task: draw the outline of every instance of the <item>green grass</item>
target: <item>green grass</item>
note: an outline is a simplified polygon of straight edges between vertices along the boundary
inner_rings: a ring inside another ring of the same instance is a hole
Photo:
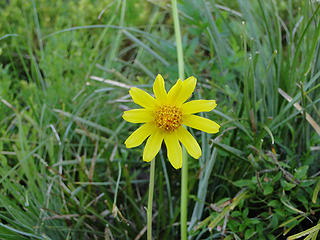
[[[11,0],[0,2],[0,235],[1,239],[146,239],[146,213],[148,189],[149,164],[142,161],[142,147],[127,150],[123,143],[136,126],[121,120],[122,111],[135,106],[128,95],[128,88],[134,85],[150,91],[155,75],[161,72],[169,88],[178,79],[178,70],[173,23],[169,1],[87,1],[53,1],[37,0],[27,1]],[[189,175],[188,228],[190,239],[283,239],[316,226],[319,219],[319,155],[320,87],[319,43],[320,35],[319,3],[315,1],[265,1],[259,0],[217,1],[179,1],[179,9],[186,76],[194,76],[199,80],[193,98],[216,99],[219,107],[205,116],[221,124],[222,128],[218,134],[211,135],[195,131],[191,132],[201,144],[203,155],[198,161],[190,158]],[[174,170],[162,150],[156,162],[153,232],[155,239],[179,239],[180,199],[180,171]],[[284,92],[293,99],[290,103],[280,92]],[[113,81],[96,81],[97,77]],[[296,102],[303,109],[298,112]]]

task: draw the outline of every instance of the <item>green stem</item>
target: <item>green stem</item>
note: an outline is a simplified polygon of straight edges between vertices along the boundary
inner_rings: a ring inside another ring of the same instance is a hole
[[[176,40],[177,52],[178,62],[179,78],[182,80],[184,80],[184,64],[183,57],[182,44],[180,27],[178,15],[177,4],[176,0],[172,0],[172,11],[174,24],[174,28]]]
[[[147,238],[148,240],[152,240],[152,206],[153,198],[154,184],[155,166],[155,160],[154,158],[151,162],[150,170],[149,189],[148,199],[147,216]]]
[[[183,160],[181,180],[181,204],[180,209],[181,213],[180,217],[181,237],[182,240],[187,240],[187,211],[188,189],[188,156],[186,152],[186,150],[183,146]],[[176,40],[177,52],[178,64],[179,74],[179,78],[184,81],[184,66],[181,35],[179,20],[178,16],[177,1],[175,0],[171,0],[172,6],[172,10],[174,25],[175,34]]]
[[[181,212],[180,222],[181,226],[180,225],[181,232],[181,239],[183,240],[187,240],[187,212],[188,192],[188,156],[185,147],[183,147],[183,158],[182,175],[181,179],[182,183],[181,188],[181,208],[180,206]]]

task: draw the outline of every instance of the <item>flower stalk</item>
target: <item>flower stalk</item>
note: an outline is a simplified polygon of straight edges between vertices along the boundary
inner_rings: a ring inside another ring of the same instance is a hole
[[[176,40],[177,52],[178,64],[179,78],[182,80],[184,80],[184,62],[183,57],[182,44],[180,27],[178,15],[177,2],[176,0],[173,0],[171,1],[172,5],[172,12],[173,16],[174,28]]]
[[[147,238],[148,240],[152,240],[152,207],[153,199],[154,185],[155,167],[155,160],[154,158],[151,162],[150,168],[149,187],[148,201],[147,212]]]
[[[186,240],[187,238],[187,212],[188,190],[188,156],[185,149],[184,145],[182,149],[183,153],[183,161],[182,168],[181,183],[182,181],[181,187],[181,191],[180,222],[180,226],[181,238],[182,240]],[[172,6],[172,11],[174,24],[174,28],[176,40],[177,52],[178,64],[179,78],[184,81],[184,64],[182,46],[181,34],[179,21],[177,5],[177,1],[175,0],[171,0]]]

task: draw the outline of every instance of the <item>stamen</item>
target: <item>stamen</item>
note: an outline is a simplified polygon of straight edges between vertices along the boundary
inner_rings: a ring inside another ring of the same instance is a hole
[[[182,114],[181,109],[175,106],[171,106],[163,105],[158,108],[155,113],[155,121],[157,126],[162,129],[166,131],[171,132],[178,128],[181,125],[182,121]]]

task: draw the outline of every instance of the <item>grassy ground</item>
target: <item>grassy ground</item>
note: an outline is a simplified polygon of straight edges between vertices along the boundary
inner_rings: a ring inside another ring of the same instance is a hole
[[[128,95],[128,88],[134,85],[150,91],[156,74],[161,73],[170,87],[178,78],[177,61],[170,1],[130,1],[122,0],[88,1],[9,0],[0,2],[0,229],[0,239],[145,239],[146,215],[149,164],[142,161],[142,147],[127,150],[123,143],[136,126],[121,119],[122,111],[135,106]],[[186,75],[198,78],[197,90],[193,98],[216,99],[219,107],[205,116],[223,125],[221,131],[216,136],[193,131],[194,135],[201,144],[203,155],[198,161],[190,158],[188,215],[190,239],[282,239],[317,225],[319,219],[320,159],[320,102],[320,45],[319,4],[315,1],[267,1],[259,0],[217,1],[190,0],[179,3]],[[179,239],[180,171],[174,170],[162,151],[156,160],[156,175],[153,231],[155,239]],[[101,78],[113,81],[101,82]]]

